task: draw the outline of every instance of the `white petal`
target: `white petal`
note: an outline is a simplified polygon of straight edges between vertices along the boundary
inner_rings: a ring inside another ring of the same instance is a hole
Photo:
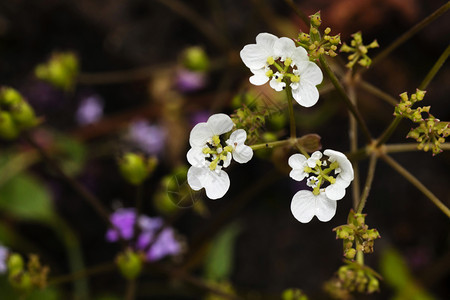
[[[311,191],[305,190],[301,190],[295,194],[292,200],[291,205],[291,211],[293,215],[296,219],[302,223],[308,223],[314,217],[316,209],[316,201],[315,197]]]
[[[278,39],[278,37],[272,34],[268,33],[261,33],[257,35],[256,40],[257,44],[262,46],[267,49],[273,49],[275,43]]]
[[[209,126],[212,131],[214,135],[220,135],[230,131],[233,128],[234,124],[230,117],[228,115],[221,113],[217,114],[215,114],[209,117],[207,121],[207,125]]]
[[[206,140],[211,139],[214,134],[210,127],[207,123],[203,122],[196,124],[192,130],[191,130],[189,142],[190,142],[191,147],[204,147],[206,144]]]
[[[230,181],[227,173],[221,170],[217,172],[218,171],[212,171],[207,168],[201,168],[191,167],[188,171],[187,177],[188,183],[193,190],[199,190],[205,187],[207,197],[214,200],[223,197],[228,190],[230,185]]]
[[[224,160],[223,168],[224,168],[228,167],[231,163],[232,158],[232,154],[231,153],[227,153],[227,157],[225,161]]]
[[[337,161],[341,170],[341,171],[338,176],[338,177],[350,182],[354,179],[354,173],[352,164],[344,154],[338,151],[328,149],[324,151],[325,155],[329,156],[329,160],[332,161]]]
[[[208,169],[204,168],[199,168],[192,166],[191,166],[188,171],[187,176],[187,180],[189,185],[192,189],[197,191],[203,188],[203,186],[200,180],[200,178],[204,172]]]
[[[245,145],[242,144],[237,146],[235,151],[234,151],[232,156],[235,161],[242,164],[242,163],[246,163],[251,160],[251,159],[253,156],[253,152],[252,148],[246,145]]]
[[[300,75],[301,81],[308,83],[311,85],[317,85],[321,83],[323,79],[323,75],[321,69],[313,62],[308,61],[297,65],[299,72],[300,70]]]
[[[293,52],[291,58],[296,65],[300,64],[302,62],[309,62],[309,60],[307,52],[303,47],[296,47]]]
[[[294,169],[299,169],[303,170],[307,159],[304,155],[300,154],[294,154],[289,157],[288,162],[289,166]]]
[[[337,206],[337,202],[329,199],[324,195],[322,193],[317,196],[316,197],[316,211],[315,213],[318,219],[323,222],[327,222],[331,220],[335,214]]]
[[[244,144],[245,141],[247,137],[246,131],[243,129],[238,129],[232,133],[226,143],[229,145],[235,146],[235,143],[240,144]]]
[[[346,191],[344,186],[339,183],[338,178],[335,183],[330,185],[327,187],[325,189],[326,196],[331,200],[338,200],[342,199],[345,195]]]
[[[187,159],[189,163],[193,166],[198,167],[202,167],[206,166],[206,163],[205,156],[202,151],[202,148],[198,147],[194,147],[190,149],[187,154]]]
[[[301,169],[294,169],[290,172],[289,176],[293,179],[297,181],[302,181],[307,175],[308,174]]]
[[[277,40],[274,45],[274,52],[275,56],[280,57],[284,60],[287,57],[291,57],[295,49],[295,44],[293,40],[285,37],[282,37]]]
[[[263,69],[263,74],[256,74],[250,77],[249,80],[251,84],[258,86],[265,84],[269,79],[270,78],[266,76]]]
[[[270,85],[273,89],[277,91],[281,91],[285,88],[286,84],[286,83],[282,81],[277,81],[279,80],[275,79],[275,75],[270,81]]]
[[[317,102],[319,98],[319,93],[316,87],[315,86],[308,83],[304,83],[301,78],[300,80],[300,84],[298,88],[294,90],[295,89],[292,90],[293,98],[302,106],[306,107],[310,107],[317,103]]]

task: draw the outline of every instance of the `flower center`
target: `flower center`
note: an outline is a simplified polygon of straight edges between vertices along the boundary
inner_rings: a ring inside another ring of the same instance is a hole
[[[203,148],[202,151],[205,156],[205,161],[209,162],[209,167],[211,171],[218,170],[223,166],[228,157],[228,154],[232,152],[233,148],[230,146],[222,147],[222,143],[223,143],[218,135],[214,135],[211,140],[206,142],[206,147]]]
[[[283,81],[287,84],[291,83],[291,85],[296,85],[300,80],[299,70],[291,58],[287,57],[283,60],[282,58],[275,58],[271,56],[267,58],[266,71],[266,76],[279,82]]]
[[[307,165],[304,168],[304,172],[308,174],[308,177],[310,174],[314,174],[314,176],[310,176],[307,180],[307,185],[313,188],[313,195],[319,195],[320,189],[325,187],[336,182],[337,174],[341,172],[339,165],[336,161],[332,162],[328,160],[317,160],[315,165],[313,168]]]

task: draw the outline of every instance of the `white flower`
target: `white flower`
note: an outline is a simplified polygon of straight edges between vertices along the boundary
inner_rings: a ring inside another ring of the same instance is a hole
[[[244,144],[247,136],[245,130],[241,129],[234,131],[226,142],[226,147],[221,140],[220,136],[230,131],[234,125],[230,117],[224,114],[214,114],[205,122],[199,123],[192,129],[189,140],[191,147],[187,154],[188,162],[192,165],[189,169],[187,175],[188,183],[193,190],[199,190],[205,188],[207,197],[211,199],[218,199],[224,196],[228,190],[230,185],[230,181],[227,173],[221,169],[229,166],[232,158],[239,163],[246,163],[252,158],[253,152],[251,148]]]
[[[291,211],[295,218],[302,223],[309,223],[315,215],[321,222],[326,222],[332,219],[335,214],[337,205],[335,201],[328,199],[326,195],[322,192],[317,195],[314,195],[313,192],[306,190],[301,190],[294,195],[291,204]]]
[[[343,153],[328,149],[322,153],[329,158],[321,162],[322,154],[318,151],[314,152],[309,159],[300,154],[294,154],[289,158],[288,163],[292,168],[289,176],[295,180],[300,181],[307,177],[307,186],[313,188],[313,191],[301,190],[294,195],[291,205],[292,212],[296,219],[303,223],[307,223],[316,215],[320,221],[327,222],[334,216],[336,209],[336,201],[342,199],[345,195],[345,190],[350,184],[354,176],[353,169],[351,163]]]
[[[334,200],[338,200],[342,199],[345,195],[345,189],[349,186],[351,182],[354,178],[354,173],[353,168],[351,163],[343,153],[329,149],[324,151],[324,154],[328,156],[328,159],[332,164],[337,162],[338,166],[335,170],[335,173],[337,173],[336,181],[325,188],[325,192],[328,198]]]
[[[249,78],[250,82],[255,85],[261,85],[266,83],[270,79],[270,86],[277,91],[280,91],[286,87],[286,82],[289,82],[292,89],[293,98],[301,105],[307,107],[313,106],[318,100],[319,94],[316,86],[322,82],[323,76],[319,67],[308,59],[308,55],[305,49],[301,47],[296,47],[294,41],[288,38],[284,37],[279,38],[269,33],[260,33],[256,38],[256,44],[247,45],[241,50],[240,55],[244,63],[254,75]]]
[[[233,149],[232,158],[237,162],[243,164],[241,163],[246,163],[252,159],[253,155],[253,150],[248,146],[244,144],[245,141],[247,137],[246,131],[242,129],[238,129],[231,134],[230,138],[226,141],[227,145],[228,145],[234,148]]]

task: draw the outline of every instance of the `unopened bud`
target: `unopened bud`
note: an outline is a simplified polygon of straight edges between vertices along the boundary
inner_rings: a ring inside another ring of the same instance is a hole
[[[310,16],[310,21],[312,26],[316,27],[316,28],[320,26],[322,21],[321,20],[320,11]]]
[[[182,61],[183,65],[188,69],[192,71],[206,71],[209,67],[209,59],[206,53],[202,47],[201,47],[195,46],[197,47],[191,47],[186,49],[183,54]]]
[[[23,101],[21,102],[16,104],[11,107],[11,115],[14,121],[22,128],[28,128],[33,126],[37,124],[37,120],[33,109],[27,102]]]
[[[10,113],[2,111],[0,111],[0,137],[8,140],[16,138],[19,134],[19,130],[14,122],[12,117]]]
[[[130,183],[134,185],[139,185],[149,176],[150,172],[154,169],[156,165],[156,161],[151,161],[150,168],[143,155],[138,154],[134,153],[126,153],[118,162],[121,173],[124,179]]]
[[[356,249],[352,248],[348,249],[347,249],[344,254],[345,257],[349,259],[353,260],[356,255]]]
[[[143,263],[143,259],[140,254],[134,252],[130,249],[126,249],[124,253],[120,253],[116,258],[116,262],[122,275],[129,280],[135,279],[141,272]]]

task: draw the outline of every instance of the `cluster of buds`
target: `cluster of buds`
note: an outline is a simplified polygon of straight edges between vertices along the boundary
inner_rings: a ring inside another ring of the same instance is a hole
[[[411,108],[416,102],[423,100],[426,92],[417,89],[415,94],[412,94],[409,98],[407,92],[400,94],[401,102],[395,107],[394,115],[407,118],[416,123],[419,123],[417,127],[413,129],[407,134],[407,138],[412,138],[419,142],[418,149],[426,152],[431,149],[434,155],[438,154],[443,151],[441,150],[440,145],[445,142],[445,138],[450,135],[449,122],[443,122],[436,118],[430,114],[430,106],[419,107],[415,109]],[[422,113],[426,113],[427,117],[423,118]]]
[[[379,279],[381,279],[380,275],[370,268],[353,262],[348,261],[346,265],[340,267],[335,276],[325,284],[325,290],[334,297],[340,299],[352,299],[351,294],[352,292],[365,293],[370,294],[379,290]]]
[[[285,290],[282,294],[282,300],[308,300],[308,298],[306,294],[303,291],[299,289],[293,288],[294,289],[289,289]]]
[[[365,214],[356,213],[352,210],[351,210],[348,217],[347,224],[334,228],[333,231],[336,231],[336,239],[343,239],[344,256],[349,259],[354,259],[357,252],[369,253],[373,253],[374,240],[375,240],[381,237],[376,229],[369,229],[365,222]]]
[[[261,130],[265,125],[266,121],[270,114],[269,110],[255,106],[255,108],[253,109],[243,103],[242,106],[236,110],[234,114],[231,115],[231,119],[237,128],[246,128],[247,134],[247,140],[251,143],[255,142],[260,140]]]
[[[149,177],[151,173],[155,170],[158,162],[156,157],[147,157],[142,154],[129,152],[120,157],[118,163],[119,167],[122,177],[128,182],[133,185],[139,185]]]
[[[320,11],[310,16],[310,30],[309,34],[302,32],[300,33],[296,42],[300,46],[301,46],[307,50],[309,54],[311,60],[317,60],[319,56],[324,54],[333,57],[337,56],[336,50],[340,43],[341,45],[340,34],[338,34],[333,36],[329,35],[332,30],[328,27],[324,30],[323,35],[321,35],[318,28],[319,28],[322,22],[321,20]]]
[[[353,68],[357,61],[359,65],[368,68],[372,61],[367,55],[368,49],[375,48],[379,47],[377,40],[372,41],[369,45],[364,45],[361,32],[357,32],[352,35],[353,39],[352,39],[349,47],[345,42],[341,47],[340,52],[346,52],[353,53],[347,57],[349,61],[346,65],[349,69]]]
[[[7,87],[2,87],[0,90],[0,137],[6,139],[14,139],[19,135],[21,131],[32,127],[38,124],[39,122],[38,118],[36,118],[33,108],[28,103],[15,89]]]
[[[35,69],[35,76],[39,79],[47,82],[51,84],[57,88],[67,91],[72,90],[75,85],[79,70],[79,64],[78,59],[74,53],[68,52],[58,52],[53,54],[47,62],[43,64],[39,64]]]
[[[30,255],[28,262],[26,266],[23,258],[20,254],[14,253],[9,256],[7,264],[8,264],[8,278],[11,285],[16,289],[21,292],[26,293],[30,292],[36,288],[45,288],[47,284],[47,280],[49,269],[47,266],[42,266],[37,255]]]
[[[115,261],[122,275],[128,280],[132,280],[138,277],[142,270],[143,264],[145,260],[145,254],[141,252],[136,252],[128,247],[124,252],[118,254]]]

